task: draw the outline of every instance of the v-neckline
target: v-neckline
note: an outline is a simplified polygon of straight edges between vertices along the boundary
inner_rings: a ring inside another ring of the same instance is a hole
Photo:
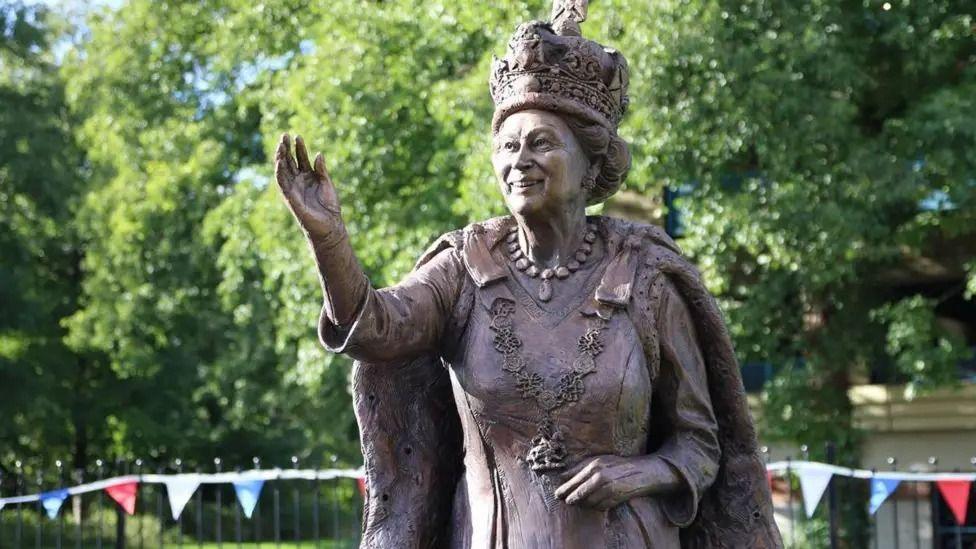
[[[552,309],[545,307],[533,296],[531,291],[523,286],[517,278],[519,273],[508,263],[509,275],[503,283],[512,295],[531,319],[547,328],[552,328],[558,325],[574,311],[580,311],[586,300],[594,297],[596,289],[602,278],[602,274],[606,268],[607,249],[604,245],[603,255],[597,260],[597,264],[588,272],[587,277],[582,284],[582,291],[567,301],[561,306]]]

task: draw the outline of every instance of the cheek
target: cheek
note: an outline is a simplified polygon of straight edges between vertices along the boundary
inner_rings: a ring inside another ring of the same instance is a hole
[[[561,195],[572,195],[579,191],[585,168],[581,167],[577,161],[567,153],[563,152],[552,153],[548,161],[549,167],[549,173],[553,180],[558,182],[558,189]]]
[[[503,155],[496,153],[492,155],[491,160],[494,172],[496,176],[500,182],[504,180],[506,173],[508,163]]]

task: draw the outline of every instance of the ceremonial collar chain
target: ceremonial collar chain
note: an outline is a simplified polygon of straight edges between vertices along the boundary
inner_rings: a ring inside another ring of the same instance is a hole
[[[552,296],[551,280],[555,278],[560,279],[566,279],[574,272],[581,268],[582,264],[586,262],[592,252],[597,235],[595,226],[588,223],[582,242],[570,261],[552,268],[540,268],[531,261],[521,248],[518,238],[518,225],[513,225],[506,238],[508,252],[510,260],[514,263],[515,268],[532,278],[540,277],[542,282],[539,288],[538,297],[542,302],[548,302]]]
[[[569,370],[562,373],[555,384],[547,384],[540,373],[529,371],[529,361],[520,353],[524,343],[515,332],[514,319],[516,309],[515,302],[504,298],[498,298],[492,303],[489,328],[495,333],[492,343],[497,352],[503,356],[502,369],[514,378],[517,389],[523,398],[534,401],[541,412],[541,417],[536,426],[537,430],[524,459],[532,471],[543,472],[563,469],[569,456],[562,430],[555,422],[555,415],[563,407],[580,399],[585,391],[583,379],[596,371],[596,358],[603,350],[602,332],[607,321],[597,315],[588,318],[584,332],[577,341],[577,354]]]

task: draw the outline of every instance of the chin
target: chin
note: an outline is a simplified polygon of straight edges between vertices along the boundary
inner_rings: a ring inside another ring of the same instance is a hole
[[[510,213],[524,216],[543,211],[543,206],[545,202],[541,196],[532,196],[510,195],[506,197],[506,204]]]

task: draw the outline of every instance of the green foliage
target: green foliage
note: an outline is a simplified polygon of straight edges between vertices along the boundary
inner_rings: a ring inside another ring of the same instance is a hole
[[[976,160],[970,152],[976,144],[976,44],[968,2],[949,0],[923,3],[891,2],[889,11],[879,2],[787,2],[757,0],[745,2],[655,2],[652,18],[661,22],[645,69],[634,72],[653,81],[644,96],[655,120],[644,129],[657,132],[650,154],[660,160],[648,168],[652,179],[671,186],[692,185],[696,191],[680,205],[686,209],[687,236],[681,243],[695,258],[726,311],[741,359],[774,363],[782,373],[763,391],[763,437],[808,444],[817,458],[826,440],[838,443],[840,457],[856,462],[858,441],[847,389],[890,362],[915,391],[952,381],[959,358],[972,353],[934,321],[944,298],[963,300],[960,284],[924,290],[893,274],[905,265],[930,262],[957,274],[975,251]]]
[[[270,152],[281,132],[301,133],[313,149],[323,151],[337,185],[357,251],[374,285],[394,283],[438,233],[503,211],[489,163],[490,102],[486,82],[491,54],[501,54],[516,23],[548,14],[548,2],[367,2],[127,0],[118,10],[92,8],[81,30],[35,8],[4,5],[0,65],[0,242],[0,414],[0,462],[17,455],[43,461],[73,454],[77,465],[96,453],[205,462],[219,452],[227,464],[246,463],[253,454],[280,466],[292,453],[316,463],[333,454],[352,464],[359,460],[348,390],[349,361],[323,352],[314,337],[321,296],[306,246],[271,182]],[[849,461],[856,461],[858,441],[846,389],[880,364],[891,364],[914,392],[950,382],[967,341],[938,321],[947,297],[971,305],[976,289],[976,156],[976,43],[971,10],[963,0],[912,3],[785,1],[609,0],[594,3],[585,33],[626,53],[631,71],[631,108],[620,131],[630,141],[634,162],[627,189],[655,196],[666,186],[695,189],[683,202],[687,233],[681,244],[693,256],[724,308],[742,361],[772,362],[781,373],[764,391],[763,436],[806,443],[816,452],[831,439]],[[891,275],[905,265],[934,263],[944,267],[952,283],[936,291],[918,289]]]
[[[0,6],[0,132],[0,274],[0,409],[5,420],[0,423],[0,459],[7,461],[17,454],[38,459],[49,452],[65,456],[73,450],[72,428],[83,422],[88,411],[83,393],[100,382],[81,357],[73,355],[63,343],[64,332],[58,321],[74,309],[80,292],[80,246],[73,219],[77,208],[78,194],[84,190],[84,182],[79,176],[80,154],[70,130],[75,119],[65,104],[63,83],[53,58],[48,28],[57,28],[62,24],[45,10],[8,2]]]
[[[972,355],[960,336],[941,330],[934,312],[936,302],[917,295],[896,302],[888,303],[873,311],[873,317],[887,325],[886,352],[893,360],[898,371],[910,380],[906,388],[910,397],[919,390],[932,386],[949,385],[956,381],[956,370],[959,363]]]

